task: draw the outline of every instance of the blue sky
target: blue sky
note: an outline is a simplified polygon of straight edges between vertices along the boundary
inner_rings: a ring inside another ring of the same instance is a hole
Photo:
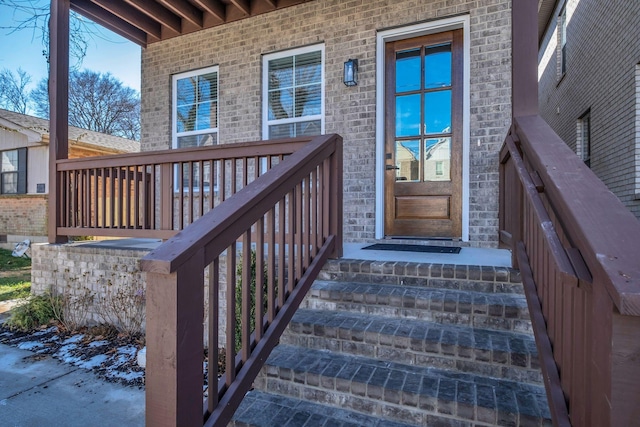
[[[139,91],[140,87],[140,61],[141,47],[121,37],[102,27],[98,27],[100,36],[90,40],[87,54],[82,63],[81,69],[87,69],[104,73],[109,72],[128,86]],[[0,28],[0,69],[7,68],[15,72],[20,67],[32,76],[31,89],[47,74],[47,67],[46,60],[42,53],[43,49],[40,32],[33,33],[30,29],[23,30],[9,34],[10,30]],[[0,2],[0,27],[10,26],[16,20],[20,20],[22,15],[16,14],[13,8]]]

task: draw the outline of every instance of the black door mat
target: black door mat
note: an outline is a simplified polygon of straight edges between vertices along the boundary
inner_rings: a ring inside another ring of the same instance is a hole
[[[461,247],[438,246],[426,245],[397,244],[391,244],[381,243],[379,244],[375,244],[362,248],[368,250],[379,250],[394,251],[415,252],[434,253],[457,254],[461,251]]]

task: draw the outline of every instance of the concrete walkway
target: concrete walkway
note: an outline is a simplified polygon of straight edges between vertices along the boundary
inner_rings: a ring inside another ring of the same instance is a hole
[[[63,363],[45,355],[37,355],[32,352],[0,344],[0,425],[9,427],[72,426],[144,426],[145,404],[144,390],[107,382],[100,379],[90,371]]]

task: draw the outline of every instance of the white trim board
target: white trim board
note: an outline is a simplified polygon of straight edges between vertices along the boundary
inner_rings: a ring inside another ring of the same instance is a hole
[[[463,53],[464,57],[463,74],[463,152],[462,191],[462,241],[469,241],[469,157],[470,135],[470,19],[469,14],[445,19],[417,24],[378,32],[377,36],[376,57],[377,80],[376,85],[376,186],[375,239],[384,239],[384,148],[385,144],[384,105],[385,94],[384,90],[385,72],[385,43],[398,40],[412,38],[457,29],[463,29]]]

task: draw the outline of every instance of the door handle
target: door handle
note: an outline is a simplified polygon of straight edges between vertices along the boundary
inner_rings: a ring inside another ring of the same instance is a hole
[[[401,169],[397,166],[393,165],[385,165],[385,170],[396,170]]]

